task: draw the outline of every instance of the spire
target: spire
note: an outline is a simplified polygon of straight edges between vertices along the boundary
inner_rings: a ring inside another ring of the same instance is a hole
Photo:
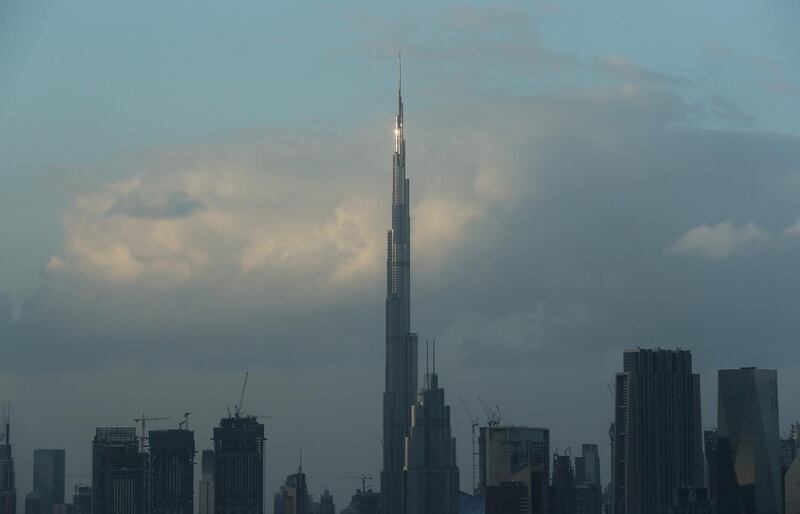
[[[403,113],[402,90],[402,59],[401,54],[402,53],[398,52],[398,110],[396,127],[396,131],[402,130],[403,122]]]

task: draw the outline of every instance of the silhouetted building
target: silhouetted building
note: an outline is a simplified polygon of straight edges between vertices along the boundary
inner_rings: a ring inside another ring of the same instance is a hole
[[[415,401],[418,383],[417,335],[411,332],[410,273],[410,186],[406,174],[406,145],[404,137],[403,106],[401,92],[398,88],[398,109],[395,128],[395,149],[393,157],[391,224],[387,239],[387,294],[385,308],[386,363],[385,368],[385,391],[383,399],[383,468],[381,474],[381,490],[382,514],[403,514],[404,447],[411,425],[411,408]]]
[[[471,494],[461,491],[459,497],[459,514],[485,514],[486,510],[485,497],[481,494]]]
[[[457,514],[458,510],[459,484],[459,472],[456,462],[456,442],[452,435],[450,423],[450,407],[445,404],[444,389],[439,387],[435,367],[433,372],[426,375],[426,386],[419,392],[416,404],[412,408],[412,423],[409,435],[406,439],[405,492],[406,504],[405,508],[406,514]]]
[[[688,486],[702,487],[704,483],[700,405],[700,392],[699,375],[692,372],[691,352],[684,350],[638,349],[624,351],[623,371],[616,375],[615,419],[613,468],[614,494],[614,514],[667,514],[672,505],[675,488]]]
[[[712,514],[742,514],[742,506],[736,479],[735,466],[729,438],[719,436],[717,429],[704,431],[706,465],[708,472],[708,494]]]
[[[0,514],[16,514],[16,506],[17,502],[16,493],[14,463],[12,452],[12,446],[10,442],[10,408],[8,404],[5,404],[3,410],[3,420],[2,433],[0,433]]]
[[[576,514],[602,514],[602,486],[600,476],[600,466],[599,453],[597,445],[591,444],[582,444],[582,455],[575,458],[575,492]]]
[[[215,467],[214,456],[214,450],[203,450],[202,455],[202,471],[198,494],[199,510],[199,514],[214,514],[214,471]]]
[[[381,495],[370,490],[365,491],[357,490],[355,494],[352,497],[349,505],[339,513],[341,514],[382,514],[381,507]]]
[[[74,489],[73,500],[73,514],[92,514],[92,488],[87,485],[76,485]]]
[[[258,422],[254,416],[234,416],[221,419],[220,426],[214,428],[215,463],[214,484],[214,508],[216,514],[263,514],[263,504],[264,496],[263,483],[264,479],[263,466],[264,425]]]
[[[40,491],[36,490],[26,495],[25,500],[25,514],[45,514],[45,499],[43,493]]]
[[[779,447],[780,478],[781,492],[781,505],[785,506],[786,502],[786,484],[785,477],[792,464],[797,456],[796,424],[792,424],[791,435],[787,438],[780,438]]]
[[[718,433],[720,437],[726,437],[729,441],[741,503],[745,514],[780,514],[783,510],[781,472],[780,474],[777,375],[777,371],[752,368],[742,368],[729,370],[719,370],[718,403]]]
[[[61,449],[36,449],[34,453],[33,482],[33,490],[41,493],[42,510],[44,513],[51,514],[55,504],[63,504],[65,499],[65,450]]]
[[[553,463],[552,481],[549,493],[549,514],[576,514],[576,497],[574,471],[571,457],[567,455],[554,454]]]
[[[278,493],[275,493],[273,514],[309,514],[309,504],[310,504],[305,474],[302,471],[302,466],[297,473],[287,476],[284,485],[282,485]]]
[[[146,514],[148,502],[146,482],[148,455],[140,452],[138,439],[135,434],[135,428],[97,428],[93,444],[93,514]]]
[[[319,514],[335,514],[335,506],[333,498],[329,491],[326,489],[323,494],[320,498],[320,503]]]
[[[537,514],[546,512],[548,505],[547,492],[549,488],[550,450],[549,429],[518,426],[489,426],[480,428],[479,444],[480,462],[480,479],[479,488],[485,497],[487,514],[505,514],[505,512],[494,510],[497,506],[515,504],[518,488],[512,485],[517,481],[527,492],[523,508]],[[501,498],[505,494],[511,495],[509,499]]]
[[[531,508],[528,488],[525,483],[518,481],[503,481],[496,485],[487,486],[486,491],[486,514],[531,514]]]
[[[52,508],[52,514],[74,514],[74,508],[72,504],[54,504]]]
[[[787,471],[784,477],[785,489],[785,507],[784,514],[800,514],[800,458],[796,458]]]
[[[148,440],[150,448],[150,484],[151,514],[194,514],[193,502],[194,498],[193,482],[195,444],[193,431],[181,429],[150,431]]]
[[[670,514],[710,514],[711,512],[706,488],[688,487],[680,487],[675,490]]]

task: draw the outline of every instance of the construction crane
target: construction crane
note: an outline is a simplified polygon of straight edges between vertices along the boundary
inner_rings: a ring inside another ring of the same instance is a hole
[[[471,423],[472,437],[472,474],[473,492],[476,496],[479,493],[477,479],[478,471],[478,455],[479,457],[478,445],[476,437],[476,428],[479,427],[479,418],[472,416],[463,397],[460,397],[465,410]]]
[[[237,418],[241,417],[244,398],[248,379],[249,371],[246,371],[239,402],[238,405],[234,405],[234,414]]]
[[[140,418],[135,418],[134,422],[141,424],[141,428],[140,451],[144,454],[146,442],[145,442],[147,438],[146,433],[146,421],[155,421],[168,420],[172,418],[168,417],[153,417],[149,418],[143,413]]]
[[[502,421],[502,417],[499,412],[496,405],[495,407],[495,411],[490,411],[483,397],[479,396],[478,399],[482,407],[487,418],[487,425],[491,427],[499,425]]]
[[[338,478],[345,479],[360,480],[362,484],[361,490],[363,495],[366,491],[366,484],[367,480],[372,481],[373,477],[363,474],[359,476],[341,476]]]
[[[183,429],[188,430],[189,426],[188,425],[188,419],[191,413],[186,411],[183,415],[183,421],[179,422],[179,429]]]

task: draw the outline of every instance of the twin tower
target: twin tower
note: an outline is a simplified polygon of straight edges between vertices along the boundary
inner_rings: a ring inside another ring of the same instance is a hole
[[[426,374],[424,388],[418,392],[418,337],[411,330],[410,301],[410,245],[409,180],[406,176],[406,146],[404,132],[402,90],[398,86],[398,108],[394,130],[395,146],[393,158],[391,224],[387,240],[386,350],[385,387],[383,406],[383,469],[381,473],[381,490],[382,512],[388,514],[455,514],[458,508],[459,474],[455,457],[455,441],[451,434],[449,406],[445,405],[443,389],[439,388],[436,372]]]

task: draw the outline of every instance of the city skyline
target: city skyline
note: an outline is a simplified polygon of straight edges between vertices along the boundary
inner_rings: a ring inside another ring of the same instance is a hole
[[[378,475],[382,467],[383,304],[389,155],[393,148],[397,50],[403,50],[409,167],[414,183],[409,210],[413,251],[413,331],[439,341],[439,367],[451,409],[463,490],[471,490],[470,422],[458,399],[480,413],[478,396],[500,406],[509,423],[550,429],[553,449],[598,444],[604,481],[610,479],[608,433],[613,402],[605,385],[620,368],[619,354],[631,346],[690,349],[700,377],[703,431],[716,426],[716,370],[752,366],[777,370],[782,432],[800,416],[794,336],[800,325],[795,309],[800,147],[796,123],[800,110],[796,6],[784,3],[751,7],[677,3],[650,11],[629,1],[607,10],[577,4],[473,3],[317,6],[325,23],[292,7],[254,6],[229,11],[207,4],[190,9],[142,4],[124,10],[98,2],[77,6],[10,2],[0,10],[0,87],[0,249],[0,399],[15,406],[12,435],[18,503],[32,490],[34,449],[66,448],[67,495],[92,469],[87,445],[96,426],[131,426],[140,415],[174,418],[152,423],[151,429],[176,429],[184,412],[191,412],[199,452],[210,447],[211,428],[237,403],[243,373],[251,370],[248,412],[265,416],[267,496],[296,468],[296,452],[303,447],[310,491],[330,490],[341,509],[355,487],[339,475]],[[559,390],[529,403],[519,391]]]

